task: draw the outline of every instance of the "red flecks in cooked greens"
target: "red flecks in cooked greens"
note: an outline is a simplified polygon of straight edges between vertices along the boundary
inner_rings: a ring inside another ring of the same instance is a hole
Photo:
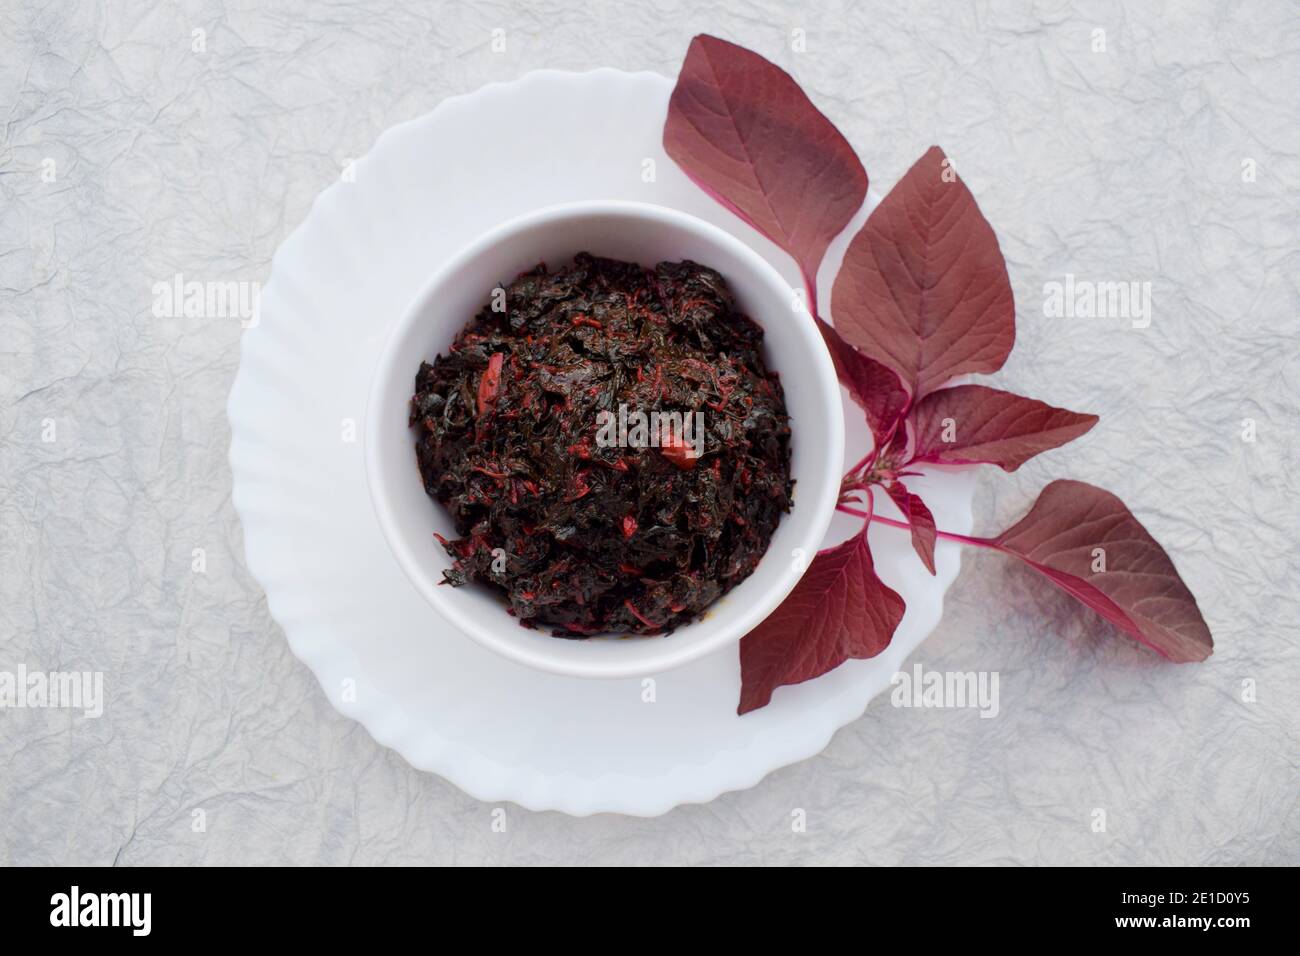
[[[762,329],[738,311],[720,274],[693,262],[662,262],[652,269],[584,254],[556,273],[540,266],[516,278],[463,329],[447,353],[419,367],[409,421],[417,432],[417,460],[426,491],[449,510],[460,538],[443,543],[454,560],[445,583],[480,582],[503,594],[520,622],[572,638],[601,633],[662,634],[690,621],[754,570],[791,500],[790,429],[780,382],[762,361]],[[638,414],[677,413],[682,426],[665,429],[655,445],[635,429]]]

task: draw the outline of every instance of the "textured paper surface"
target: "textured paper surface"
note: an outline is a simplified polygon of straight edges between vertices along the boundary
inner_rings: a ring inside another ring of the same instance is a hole
[[[1146,4],[833,4],[814,14],[767,0],[705,8],[663,0],[644,4],[152,4],[7,4],[0,11],[0,622],[0,670],[102,670],[107,702],[99,720],[65,710],[0,710],[0,864],[69,863],[1300,863],[1297,579],[1300,291],[1300,16],[1291,2],[1178,3],[1159,16]],[[1167,666],[1025,571],[989,554],[968,554],[939,629],[913,658],[928,669],[999,673],[1000,713],[895,708],[882,696],[819,757],[773,774],[756,788],[650,820],[534,814],[506,805],[506,833],[493,831],[493,809],[410,767],[330,707],[309,671],[294,659],[243,564],[241,530],[230,501],[225,401],[238,364],[238,321],[154,317],[152,285],[176,276],[263,281],[274,250],[325,187],[387,127],[430,110],[441,98],[541,67],[676,70],[691,35],[703,29],[745,44],[786,66],[860,151],[875,187],[884,192],[932,142],[951,155],[1001,239],[1018,302],[1019,341],[1000,384],[1103,419],[1089,436],[1010,475],[987,470],[976,502],[982,530],[993,531],[1019,516],[1050,477],[1087,479],[1119,493],[1168,549],[1205,612],[1218,646],[1205,666]],[[1045,317],[1044,282],[1150,281],[1152,321]]]

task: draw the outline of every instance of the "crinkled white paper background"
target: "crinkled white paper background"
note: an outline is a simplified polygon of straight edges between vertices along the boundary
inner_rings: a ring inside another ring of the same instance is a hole
[[[0,28],[0,668],[103,670],[108,701],[99,721],[56,710],[0,710],[0,863],[956,863],[1211,864],[1300,862],[1297,757],[1298,407],[1300,403],[1300,9],[1291,2],[849,4],[645,3],[44,3],[4,0]],[[774,774],[755,789],[647,820],[507,811],[507,833],[492,832],[492,808],[409,766],[331,708],[309,671],[292,657],[243,561],[242,534],[230,501],[225,402],[238,363],[238,322],[153,318],[151,284],[175,276],[264,280],[273,251],[323,189],[387,127],[430,110],[441,98],[534,69],[611,66],[675,73],[691,35],[705,30],[742,42],[785,65],[857,146],[878,189],[886,190],[933,141],[947,148],[998,232],[1017,293],[1020,339],[1000,381],[1052,403],[1102,414],[1090,436],[1011,475],[987,471],[977,501],[986,531],[1018,516],[1050,477],[1078,476],[1119,492],[1174,555],[1216,635],[1216,654],[1205,666],[1166,666],[1024,571],[992,555],[969,554],[940,628],[914,658],[930,669],[999,671],[1002,713],[897,709],[881,697],[819,757]],[[1123,320],[1044,318],[1042,285],[1069,272],[1083,279],[1152,281],[1155,319],[1144,331]],[[207,573],[191,572],[192,549],[206,549]],[[807,833],[791,832],[794,809],[807,811]],[[793,29],[806,30],[807,52],[790,50]],[[206,53],[192,52],[194,29],[206,30]],[[1243,419],[1256,421],[1257,441],[1242,441]],[[193,810],[206,811],[206,833],[192,831]],[[492,52],[492,30],[505,30],[506,51]],[[1092,832],[1095,808],[1106,810],[1106,832]]]

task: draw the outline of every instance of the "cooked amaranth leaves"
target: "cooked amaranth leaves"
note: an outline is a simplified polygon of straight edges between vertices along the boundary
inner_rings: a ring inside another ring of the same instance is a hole
[[[410,416],[425,490],[449,510],[460,538],[442,542],[453,559],[444,583],[482,582],[505,596],[511,613],[527,626],[549,626],[557,636],[665,633],[688,622],[754,570],[791,498],[789,422],[779,379],[762,362],[762,329],[737,309],[720,274],[690,261],[660,263],[653,269],[582,253],[568,267],[552,273],[541,265],[505,286],[458,335],[447,353],[419,367]]]

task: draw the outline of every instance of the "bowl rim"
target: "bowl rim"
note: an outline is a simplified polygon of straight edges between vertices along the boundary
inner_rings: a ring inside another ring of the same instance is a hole
[[[769,591],[764,601],[745,606],[732,603],[726,610],[712,609],[710,615],[726,614],[736,622],[696,640],[662,645],[664,652],[633,660],[561,658],[549,653],[549,642],[504,639],[493,626],[485,626],[459,601],[449,600],[406,544],[395,509],[384,482],[389,473],[375,437],[380,433],[384,387],[399,370],[398,342],[437,297],[437,293],[467,265],[517,233],[552,221],[579,218],[632,216],[687,230],[728,248],[772,288],[796,305],[790,312],[813,366],[801,374],[812,379],[805,387],[818,392],[819,413],[825,417],[827,437],[815,457],[822,463],[821,478],[810,490],[807,477],[802,478],[798,503],[816,511],[803,536],[793,543],[809,556],[817,551],[833,517],[845,447],[843,410],[833,362],[813,319],[792,286],[768,260],[741,239],[714,224],[674,208],[630,200],[583,200],[547,205],[504,221],[478,235],[432,273],[386,332],[368,389],[363,434],[366,486],[384,540],[408,580],[437,613],[473,641],[510,660],[551,674],[592,679],[620,679],[658,674],[689,663],[736,643],[775,610],[797,583],[802,574]],[[654,636],[601,638],[639,644]],[[775,557],[769,549],[755,569]],[[514,627],[526,633],[517,620],[504,616]],[[694,626],[694,622],[673,632],[680,635]]]

